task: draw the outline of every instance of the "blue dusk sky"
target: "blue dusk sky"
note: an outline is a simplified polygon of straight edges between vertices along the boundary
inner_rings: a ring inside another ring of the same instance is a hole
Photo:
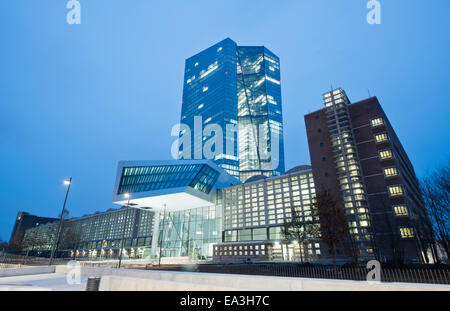
[[[366,21],[368,0],[215,1],[81,0],[81,25],[69,25],[66,21],[66,0],[0,0],[0,7],[0,184],[0,237],[8,241],[17,211],[26,211],[39,215],[56,217],[61,209],[65,194],[64,179],[73,176],[73,182],[67,206],[72,217],[110,208],[118,160],[154,160],[171,158],[170,150],[174,139],[171,135],[172,125],[179,123],[185,59],[228,37],[241,45],[264,45],[280,57],[281,63],[286,168],[310,163],[303,115],[323,107],[321,95],[332,87],[342,87],[353,102],[367,98],[369,93],[377,96],[395,129],[420,177],[447,160],[450,153],[449,135],[450,47],[450,0],[381,0],[381,25],[369,25]]]

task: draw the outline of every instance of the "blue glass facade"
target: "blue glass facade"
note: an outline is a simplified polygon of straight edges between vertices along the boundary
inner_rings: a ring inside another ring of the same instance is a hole
[[[225,131],[227,124],[237,124],[236,71],[236,43],[229,39],[225,39],[217,44],[186,60],[185,69],[181,123],[187,125],[191,130],[191,148],[190,159],[204,159],[202,146],[208,137],[203,137],[203,131],[194,127],[194,118],[197,116],[201,117],[201,125],[203,129],[209,124],[217,124],[223,129],[223,154],[215,157],[213,161],[232,175],[239,176],[239,164],[237,156],[237,135],[234,135],[234,141],[230,142],[234,150],[226,150],[225,146],[227,145]]]
[[[166,165],[144,166],[124,167],[122,173],[120,182],[117,194],[142,192],[188,186],[208,194],[218,178],[219,173],[205,164],[189,164],[187,165]]]
[[[264,47],[237,47],[237,82],[239,137],[239,159],[241,180],[245,180],[254,175],[280,175],[284,173],[284,148],[281,101],[281,87],[279,58]]]
[[[284,173],[284,151],[282,117],[280,69],[278,57],[264,47],[241,47],[228,38],[186,60],[181,118],[181,123],[187,125],[191,132],[190,152],[181,152],[187,150],[185,145],[180,146],[180,157],[186,159],[204,159],[203,146],[214,133],[207,137],[202,130],[209,124],[216,124],[220,126],[223,132],[222,143],[222,154],[216,154],[212,160],[230,174],[245,180],[254,175],[279,175]],[[180,137],[187,133],[181,132]]]

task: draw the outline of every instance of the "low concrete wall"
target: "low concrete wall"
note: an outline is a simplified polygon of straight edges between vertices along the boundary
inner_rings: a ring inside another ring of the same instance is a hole
[[[0,291],[52,291],[52,289],[48,288],[41,287],[27,286],[0,286]]]
[[[81,272],[82,276],[93,276],[102,278],[100,286],[100,290],[152,290],[171,291],[178,290],[207,291],[222,290],[267,291],[379,291],[387,290],[390,291],[411,291],[438,290],[450,291],[450,285],[417,284],[407,283],[387,283],[371,284],[367,282],[339,280],[315,279],[246,275],[184,272],[145,270],[121,269],[96,268],[82,267]],[[64,266],[56,266],[56,273],[67,274],[68,268]]]
[[[102,291],[232,291],[237,289],[232,288],[216,286],[197,284],[178,282],[139,278],[126,277],[122,277],[110,275],[106,275],[101,278],[99,290]]]
[[[16,268],[0,269],[0,277],[6,277],[17,276],[26,275],[41,274],[54,273],[55,271],[55,266],[40,266],[36,267],[26,267]]]

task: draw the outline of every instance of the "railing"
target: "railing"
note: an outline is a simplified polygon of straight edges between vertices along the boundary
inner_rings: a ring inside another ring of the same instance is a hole
[[[49,263],[49,258],[41,257],[25,256],[21,255],[4,253],[0,253],[0,269],[15,268],[23,266],[27,266],[46,265]],[[61,258],[53,259],[53,264],[64,264],[68,262],[68,259]]]
[[[314,266],[316,265],[307,266],[296,264],[278,264],[229,264],[225,265],[209,264],[190,266],[153,266],[147,266],[146,269],[160,269],[176,271],[184,271],[233,274],[256,275],[309,278],[366,281],[369,270],[363,267],[338,267],[335,271],[333,267],[325,266]],[[381,282],[423,283],[434,284],[450,284],[450,268],[423,267],[425,268],[381,268]]]
[[[293,263],[264,263],[242,264],[177,264],[173,265],[163,264],[160,266],[146,263],[145,260],[127,260],[123,265],[124,268],[129,268],[155,270],[188,271],[193,272],[258,275],[307,278],[348,280],[361,281],[366,281],[369,270],[364,267],[346,266],[338,266],[336,270],[329,266],[321,265],[308,265]],[[401,268],[380,268],[381,282],[394,282],[417,283],[440,284],[450,284],[450,267],[447,265],[441,265],[440,267],[434,266],[409,267]],[[48,265],[49,258],[27,256],[3,253],[0,253],[0,269],[14,268],[23,266]],[[98,262],[92,261],[82,261],[75,259],[83,266],[110,268],[117,268],[117,260],[100,261]],[[53,264],[65,264],[73,259],[55,258]]]

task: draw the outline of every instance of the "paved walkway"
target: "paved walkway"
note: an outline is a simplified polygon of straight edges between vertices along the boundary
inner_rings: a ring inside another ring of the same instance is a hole
[[[67,283],[66,276],[63,274],[48,273],[50,274],[23,275],[25,276],[0,277],[0,291],[17,290],[43,290],[66,291],[84,291],[86,287],[87,277],[81,277],[81,284],[77,284],[71,285]]]

